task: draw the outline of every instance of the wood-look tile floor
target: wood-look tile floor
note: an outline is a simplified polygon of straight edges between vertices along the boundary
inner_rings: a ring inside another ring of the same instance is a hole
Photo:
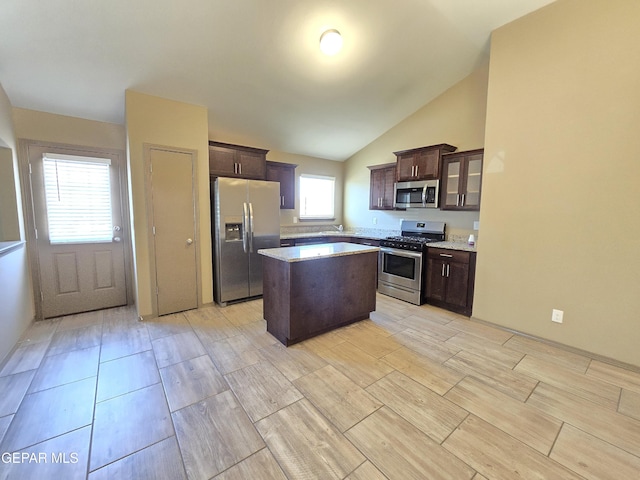
[[[418,307],[378,294],[377,309],[369,319],[286,348],[266,333],[260,300],[220,308],[213,306],[138,323],[133,309],[119,308],[38,322],[29,329],[0,372],[0,479],[196,479],[200,480],[325,479],[634,479],[640,478],[640,374],[470,320],[430,306]]]

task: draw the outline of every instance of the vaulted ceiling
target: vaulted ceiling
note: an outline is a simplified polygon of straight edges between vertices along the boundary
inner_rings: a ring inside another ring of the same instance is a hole
[[[491,31],[554,0],[263,0],[3,0],[0,9],[0,80],[13,106],[107,122],[124,123],[124,93],[126,89],[208,107],[210,138],[329,159],[344,160],[472,72],[487,57]],[[320,34],[329,27],[341,31],[345,46],[336,56],[326,57],[318,48]]]

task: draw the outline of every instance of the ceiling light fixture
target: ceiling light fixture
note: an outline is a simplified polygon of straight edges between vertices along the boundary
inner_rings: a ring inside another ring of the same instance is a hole
[[[332,56],[339,52],[342,46],[343,41],[341,35],[339,31],[335,29],[329,29],[322,34],[320,38],[320,48],[324,54]]]

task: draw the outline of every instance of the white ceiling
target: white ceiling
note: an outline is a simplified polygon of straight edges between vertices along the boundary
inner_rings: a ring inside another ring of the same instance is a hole
[[[0,7],[0,80],[13,106],[115,123],[124,124],[124,91],[128,89],[207,107],[209,112],[209,136],[213,139],[336,160],[347,158],[473,71],[486,58],[491,31],[554,0],[46,0],[2,0]],[[321,32],[330,27],[343,33],[344,49],[334,57],[323,56],[317,45]]]

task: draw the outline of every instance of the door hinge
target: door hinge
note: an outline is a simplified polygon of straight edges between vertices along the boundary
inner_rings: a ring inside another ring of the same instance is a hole
[[[152,226],[152,233],[155,237],[156,233],[156,229],[155,226]]]
[[[41,290],[40,293],[41,301],[44,302],[44,298],[43,293]]]
[[[152,174],[153,170],[153,167],[151,163],[149,165],[150,171]]]
[[[30,163],[28,164],[29,170],[29,175],[33,174],[32,173],[32,167]]]
[[[37,241],[38,237],[38,232],[36,228],[34,228],[35,238]]]

